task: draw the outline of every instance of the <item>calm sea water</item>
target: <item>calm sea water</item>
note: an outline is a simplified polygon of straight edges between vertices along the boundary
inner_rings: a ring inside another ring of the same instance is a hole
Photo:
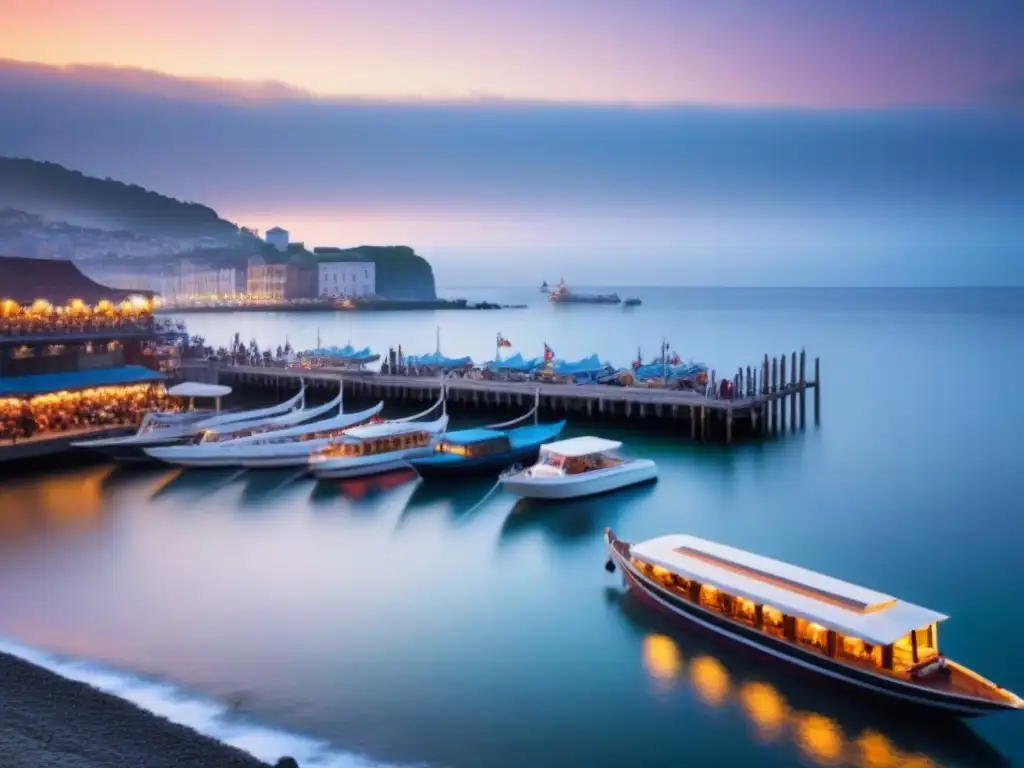
[[[605,573],[600,531],[610,525],[627,540],[684,531],[818,569],[949,613],[940,635],[944,651],[1017,692],[1024,691],[1021,608],[1024,476],[1020,471],[1021,407],[1016,390],[1024,357],[1024,291],[718,291],[639,289],[641,308],[550,306],[537,291],[463,290],[453,294],[531,304],[529,309],[488,313],[188,316],[189,328],[217,346],[236,331],[270,345],[314,346],[318,329],[324,342],[432,352],[438,325],[443,353],[489,359],[499,331],[527,356],[539,354],[545,341],[566,359],[597,353],[624,365],[640,347],[650,356],[664,336],[680,354],[726,371],[804,346],[822,359],[823,424],[769,443],[732,448],[694,446],[670,436],[601,430],[660,463],[662,477],[655,486],[555,507],[532,507],[490,490],[490,481],[422,485],[404,476],[323,485],[281,474],[183,473],[168,470],[128,471],[101,465],[0,483],[0,633],[27,645],[97,661],[231,704],[226,721],[251,721],[310,736],[377,763],[450,766],[790,765],[923,766],[1024,765],[1021,718],[1010,713],[964,724],[907,715],[692,633],[652,613],[621,592],[618,578]],[[267,754],[281,746],[251,734],[237,741]]]

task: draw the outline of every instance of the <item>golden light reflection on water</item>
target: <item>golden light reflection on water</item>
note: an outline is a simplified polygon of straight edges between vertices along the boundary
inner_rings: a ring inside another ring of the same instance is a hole
[[[895,747],[887,737],[875,731],[865,731],[855,740],[859,755],[859,767],[864,768],[887,768],[898,765],[898,752]]]
[[[844,750],[844,736],[837,723],[825,716],[813,713],[797,713],[794,724],[797,742],[802,751],[821,765],[835,765],[841,760]]]
[[[713,705],[719,705],[723,703],[729,694],[731,683],[728,673],[717,659],[706,655],[695,658],[690,667],[690,675],[699,696],[706,703]]]
[[[646,636],[643,641],[643,663],[651,677],[660,683],[670,682],[678,678],[682,669],[682,659],[680,651],[674,641],[668,636],[652,634]]]
[[[822,714],[792,709],[781,692],[768,682],[748,681],[739,686],[737,698],[742,709],[762,737],[773,740],[788,735],[812,763],[821,766],[851,765],[860,768],[939,768],[936,763],[924,755],[903,753],[888,737],[874,730],[865,730],[855,739],[846,739],[838,722]],[[661,686],[671,686],[675,681],[685,679],[682,651],[672,638],[659,634],[650,634],[644,637],[642,644],[643,665],[648,675]],[[712,706],[719,706],[727,701],[733,684],[728,672],[719,660],[704,653],[688,663],[689,678],[701,701]]]
[[[760,734],[767,738],[774,738],[778,736],[784,727],[789,714],[788,706],[780,692],[768,683],[760,682],[749,682],[743,684],[739,693],[741,704],[748,715],[757,727]]]
[[[102,512],[103,481],[111,472],[111,468],[99,466],[78,472],[56,474],[34,479],[28,484],[0,485],[0,535],[11,535],[23,532],[43,522],[68,527],[91,529],[98,525]]]

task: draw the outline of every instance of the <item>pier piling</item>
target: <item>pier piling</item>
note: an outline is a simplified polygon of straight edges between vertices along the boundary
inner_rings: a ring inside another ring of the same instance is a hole
[[[785,393],[787,385],[786,381],[787,369],[787,358],[784,352],[781,357],[780,368],[780,392],[779,396],[781,416],[780,421],[780,429],[785,431],[787,423],[787,399]]]
[[[820,394],[821,390],[820,377],[820,361],[818,357],[815,357],[814,364],[814,401],[815,423],[816,425],[820,424]]]
[[[800,353],[799,370],[800,389],[799,396],[800,420],[800,425],[801,429],[805,427],[806,385],[806,357],[805,350],[801,349]]]

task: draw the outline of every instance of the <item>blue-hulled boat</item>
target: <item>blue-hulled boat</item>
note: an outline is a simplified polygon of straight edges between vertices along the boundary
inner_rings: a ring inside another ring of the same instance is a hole
[[[336,346],[322,347],[301,352],[298,357],[307,358],[323,358],[336,362],[360,365],[371,363],[380,359],[380,355],[374,352],[368,347],[358,350],[348,343],[346,346],[340,348]]]
[[[544,365],[544,359],[539,357],[531,359],[525,359],[519,352],[514,355],[504,360],[497,359],[486,364],[487,368],[492,371],[496,371],[531,372],[540,368]]]
[[[488,427],[446,432],[437,443],[434,454],[417,458],[411,458],[407,461],[422,477],[437,476],[455,476],[482,473],[496,473],[513,465],[536,461],[541,444],[557,438],[564,429],[566,421],[556,423],[536,424],[505,429],[488,428]]]
[[[405,357],[404,364],[409,367],[430,368],[435,368],[443,370],[447,370],[472,367],[473,363],[471,357],[451,358],[445,356],[439,352],[435,352],[418,356],[412,355]]]
[[[617,369],[613,366],[606,362],[602,362],[595,353],[576,362],[567,362],[562,360],[556,361],[552,367],[552,372],[559,376],[571,376],[577,383],[592,383],[612,374],[616,373]]]

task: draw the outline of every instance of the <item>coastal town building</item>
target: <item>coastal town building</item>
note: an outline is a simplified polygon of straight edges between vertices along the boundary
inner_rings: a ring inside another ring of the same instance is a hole
[[[25,456],[25,441],[136,424],[146,409],[160,403],[163,396],[161,364],[161,349],[167,340],[153,318],[151,293],[109,288],[88,278],[69,260],[52,261],[0,256],[0,461],[13,452]]]
[[[248,261],[246,287],[246,293],[249,297],[268,300],[288,300],[312,298],[316,295],[316,271],[314,267],[283,257],[279,259],[271,259],[261,256],[253,256]]]
[[[371,296],[375,294],[375,264],[371,262],[331,261],[318,262],[318,295],[322,297],[358,298]]]
[[[268,244],[272,245],[278,250],[283,252],[287,250],[289,243],[289,232],[282,228],[276,226],[266,231],[265,236],[265,240]]]

